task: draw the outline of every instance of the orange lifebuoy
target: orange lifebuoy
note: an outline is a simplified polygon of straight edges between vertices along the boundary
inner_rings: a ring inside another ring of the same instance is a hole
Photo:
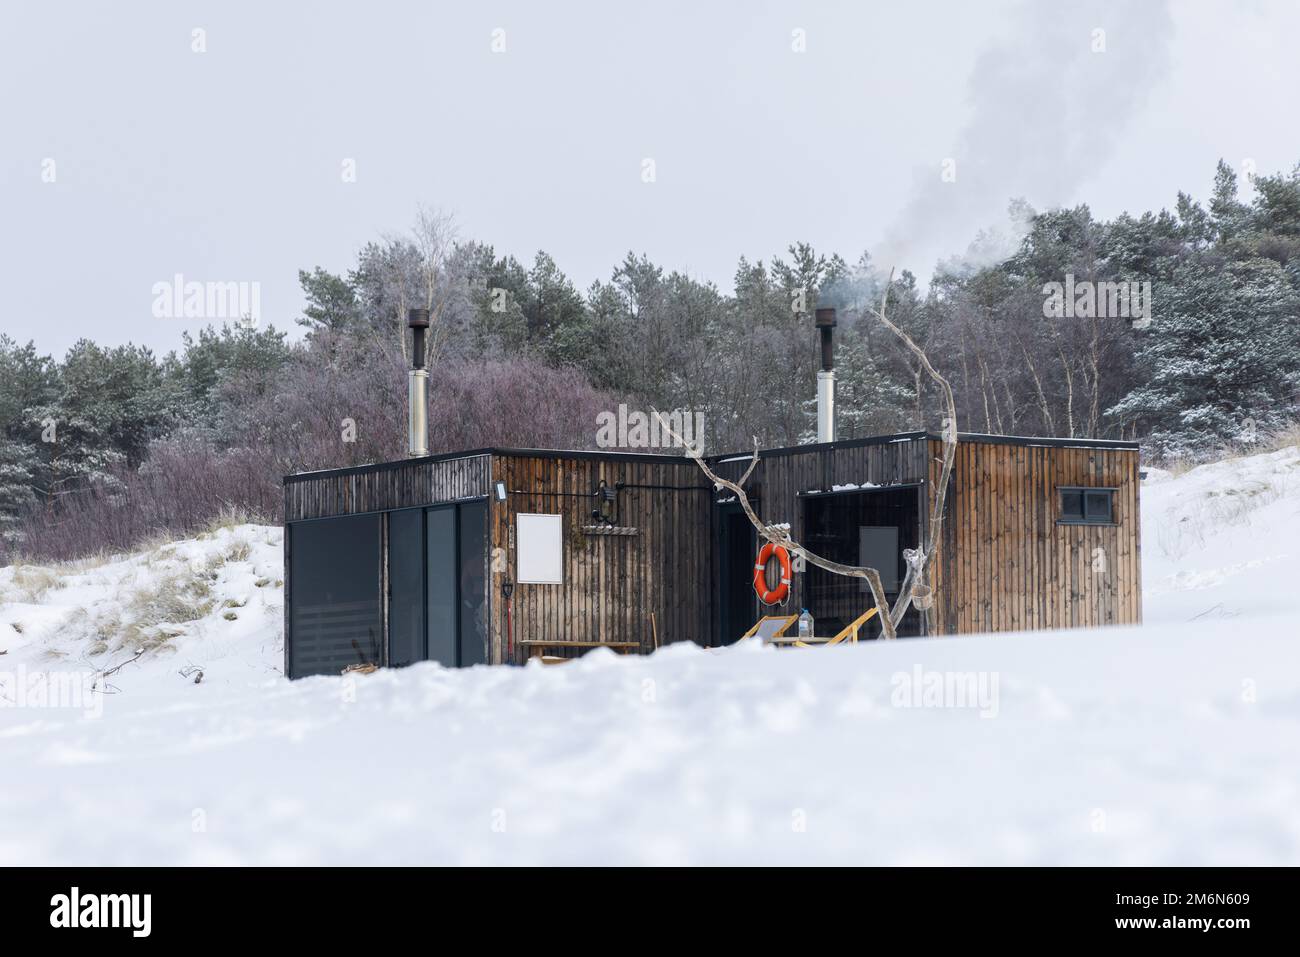
[[[790,585],[792,580],[792,564],[788,549],[767,541],[760,550],[754,567],[753,585],[761,602],[768,605],[775,605],[783,602],[788,598]],[[781,581],[775,589],[768,590],[766,586],[766,564],[774,554],[781,566]]]

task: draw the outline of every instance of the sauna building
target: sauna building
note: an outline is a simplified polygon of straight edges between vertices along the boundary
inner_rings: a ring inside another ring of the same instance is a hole
[[[866,582],[810,567],[785,577],[776,560],[756,568],[759,536],[730,491],[716,489],[695,460],[684,455],[487,448],[438,456],[427,453],[428,374],[424,362],[428,310],[413,309],[409,317],[413,367],[409,372],[408,459],[285,477],[285,675],[335,674],[352,666],[398,666],[429,660],[455,667],[519,663],[538,651],[565,658],[598,643],[631,654],[676,641],[723,646],[743,636],[762,614],[812,612],[818,634],[833,635],[873,607]],[[959,434],[939,543],[929,571],[934,594],[925,609],[911,607],[898,629],[899,637],[1129,624],[1140,622],[1139,451],[1136,443]],[[877,568],[891,602],[906,572],[903,552],[925,541],[941,475],[942,441],[925,431],[836,442],[831,337],[836,310],[819,307],[815,315],[823,366],[817,377],[818,443],[763,451],[743,487],[764,524],[789,524],[794,540],[828,560]],[[752,463],[752,453],[708,458],[715,473],[737,483]]]

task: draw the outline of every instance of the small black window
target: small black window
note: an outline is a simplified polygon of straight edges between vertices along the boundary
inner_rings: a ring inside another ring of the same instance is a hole
[[[1085,495],[1085,504],[1084,517],[1087,522],[1111,523],[1112,519],[1112,493],[1108,491],[1087,491]]]
[[[1114,489],[1076,488],[1060,488],[1061,506],[1060,522],[1070,524],[1114,524],[1113,507]]]
[[[1062,507],[1061,516],[1063,521],[1082,521],[1084,517],[1083,491],[1075,489],[1062,489],[1061,494]]]

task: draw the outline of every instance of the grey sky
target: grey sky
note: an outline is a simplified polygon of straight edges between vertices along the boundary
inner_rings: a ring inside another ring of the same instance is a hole
[[[462,233],[527,261],[544,247],[581,289],[609,272],[629,249],[729,289],[738,256],[766,259],[796,239],[848,256],[894,250],[902,265],[928,273],[936,258],[963,251],[981,222],[992,226],[1013,194],[1039,206],[1088,200],[1100,216],[1173,204],[1178,188],[1204,199],[1218,158],[1272,172],[1300,161],[1294,106],[1300,90],[1300,3],[1193,0],[882,3],[173,3],[9,5],[0,16],[0,257],[5,293],[0,331],[60,355],[78,336],[113,344],[133,340],[165,352],[204,322],[153,318],[152,286],[181,272],[187,280],[260,282],[262,320],[289,329],[300,307],[296,270],[317,265],[343,272],[365,241],[409,227],[417,202],[454,210]],[[206,30],[206,53],[191,52],[193,28]],[[956,159],[957,182],[941,183],[941,164]],[[1094,28],[1106,30],[1106,53],[1091,53]],[[343,182],[342,163],[356,161],[356,183]],[[806,31],[806,53],[792,50],[795,29]],[[645,158],[655,160],[655,183],[641,179]],[[505,53],[491,51],[496,28],[505,30]],[[46,159],[55,161],[55,182],[41,181]]]

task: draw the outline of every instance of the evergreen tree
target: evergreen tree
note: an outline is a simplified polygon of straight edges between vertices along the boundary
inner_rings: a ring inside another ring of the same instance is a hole
[[[1199,255],[1177,269],[1166,293],[1159,298],[1155,318],[1137,358],[1147,380],[1111,409],[1110,417],[1150,433],[1153,449],[1163,455],[1194,455],[1220,442],[1267,430],[1296,414],[1300,361],[1295,344],[1300,341],[1300,297],[1279,263],[1262,259],[1224,263]]]
[[[25,538],[20,524],[23,511],[35,501],[34,491],[39,465],[34,449],[28,444],[0,436],[0,556],[9,556],[21,545]]]
[[[1220,158],[1217,165],[1212,196],[1209,206],[1210,220],[1217,239],[1221,241],[1230,239],[1249,225],[1250,215],[1249,207],[1238,200],[1238,182],[1236,172]]]
[[[360,321],[362,314],[355,287],[352,282],[328,272],[318,266],[311,272],[299,270],[299,282],[307,302],[302,316],[297,320],[298,324],[313,329],[340,331],[353,327]]]

